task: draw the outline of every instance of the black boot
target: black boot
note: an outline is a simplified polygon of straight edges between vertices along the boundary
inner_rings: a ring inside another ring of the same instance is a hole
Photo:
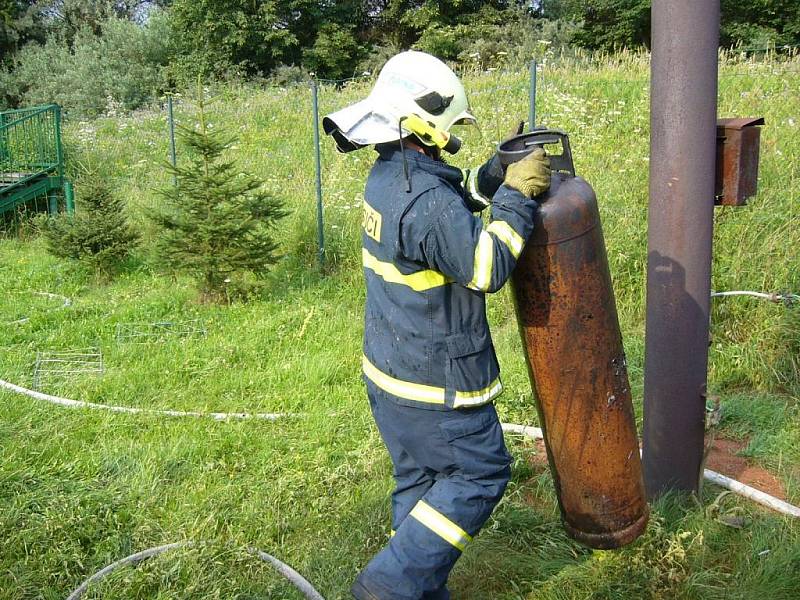
[[[376,595],[364,586],[361,581],[359,576],[353,584],[351,588],[351,592],[353,596],[356,600],[382,600],[380,597]]]

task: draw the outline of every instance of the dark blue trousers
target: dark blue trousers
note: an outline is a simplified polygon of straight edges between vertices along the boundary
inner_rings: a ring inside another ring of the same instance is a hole
[[[395,489],[392,495],[392,528],[395,534],[359,575],[353,590],[357,598],[365,600],[448,600],[446,584],[450,571],[466,546],[481,528],[502,496],[510,477],[510,455],[506,449],[500,424],[493,405],[447,411],[428,410],[403,406],[394,402],[381,390],[368,383],[368,394],[373,415],[394,466]]]

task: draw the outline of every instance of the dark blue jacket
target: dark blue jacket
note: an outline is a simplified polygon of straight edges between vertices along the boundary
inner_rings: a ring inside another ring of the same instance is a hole
[[[485,293],[498,291],[507,280],[532,229],[537,203],[512,188],[501,186],[493,198],[490,224],[484,228],[481,218],[472,214],[465,205],[461,171],[413,150],[405,149],[412,192],[407,192],[400,149],[395,145],[377,146],[379,156],[367,180],[363,215],[362,250],[367,291],[363,365],[365,379],[401,404],[436,410],[475,406],[491,402],[502,390],[497,359],[492,343],[485,310]]]

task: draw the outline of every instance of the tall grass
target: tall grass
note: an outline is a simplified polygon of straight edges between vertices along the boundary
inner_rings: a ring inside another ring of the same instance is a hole
[[[363,288],[358,247],[363,182],[374,156],[370,150],[339,156],[325,139],[322,150],[327,265],[323,273],[316,266],[314,163],[310,93],[306,87],[284,89],[228,86],[208,91],[221,96],[211,122],[240,137],[232,153],[242,170],[265,177],[269,191],[285,198],[293,211],[278,234],[286,257],[275,267],[263,297],[225,308],[201,304],[187,280],[151,271],[146,249],[115,282],[99,283],[81,267],[46,256],[41,240],[0,239],[0,378],[28,385],[36,351],[100,345],[106,366],[104,377],[66,380],[46,390],[97,403],[185,410],[287,412],[303,415],[274,422],[223,422],[128,416],[62,409],[0,392],[0,598],[62,598],[90,573],[131,552],[183,538],[209,542],[118,573],[92,590],[92,598],[294,598],[294,592],[240,548],[255,545],[297,567],[330,599],[344,599],[354,574],[387,539],[391,467],[370,418],[359,373]],[[722,510],[740,510],[748,519],[744,530],[730,529],[694,503],[669,497],[655,507],[654,522],[643,539],[620,552],[591,552],[570,541],[560,527],[551,477],[533,458],[536,450],[523,440],[511,439],[515,477],[495,517],[466,553],[451,580],[456,598],[795,598],[800,587],[800,534],[796,524],[731,497],[724,500]],[[641,408],[648,151],[648,64],[644,55],[622,55],[589,63],[551,59],[539,77],[539,122],[570,132],[578,173],[592,183],[599,198],[637,409]],[[716,211],[713,288],[800,291],[797,172],[800,156],[800,60],[752,61],[724,55],[720,75],[720,116],[764,116],[759,194],[747,207]],[[756,300],[737,298],[714,301],[710,385],[723,399],[723,428],[728,435],[751,437],[747,454],[780,475],[791,501],[800,502],[799,312]],[[95,163],[128,203],[132,219],[151,242],[155,234],[143,214],[158,201],[152,188],[169,184],[166,111],[158,106],[128,116],[65,124],[69,160]],[[452,162],[466,167],[485,159],[502,136],[527,113],[527,73],[494,72],[464,76],[480,128],[465,132],[465,148]],[[506,421],[536,423],[508,291],[491,298],[489,311],[507,390],[497,406]],[[165,338],[142,344],[121,343],[115,338],[116,324],[203,319],[207,337]],[[366,95],[371,82],[321,88],[323,114]],[[192,98],[177,101],[177,121],[191,126]],[[72,307],[60,310],[36,290],[72,297]],[[707,488],[702,497],[708,504],[720,490]]]

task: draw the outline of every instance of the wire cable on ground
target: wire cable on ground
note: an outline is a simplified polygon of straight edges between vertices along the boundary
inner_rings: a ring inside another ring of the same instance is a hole
[[[62,305],[49,311],[50,312],[64,309],[72,305],[72,301],[70,298],[57,294],[46,292],[36,292],[32,292],[32,294],[53,299],[62,300]],[[6,325],[12,325],[23,324],[29,321],[31,317],[25,317],[20,319],[3,323]]]
[[[350,77],[339,79],[313,78],[308,82],[315,81],[318,83],[333,84],[346,83],[352,81],[358,81],[368,79],[370,79],[374,76],[370,73],[364,73],[366,74],[357,75]]]
[[[783,294],[752,291],[744,290],[735,290],[733,291],[712,292],[710,297],[749,296],[767,300],[774,303],[782,303],[787,306],[790,306],[796,303],[800,303],[800,295],[796,294],[788,293]]]
[[[101,580],[111,573],[124,566],[134,566],[144,560],[172,550],[184,547],[193,547],[197,543],[186,541],[157,546],[131,555],[117,561],[105,567],[88,578],[65,599],[68,600],[79,600],[88,590],[91,585]],[[325,600],[308,581],[294,569],[273,556],[256,548],[248,547],[248,552],[274,567],[278,573],[284,577],[302,593],[309,600]]]

